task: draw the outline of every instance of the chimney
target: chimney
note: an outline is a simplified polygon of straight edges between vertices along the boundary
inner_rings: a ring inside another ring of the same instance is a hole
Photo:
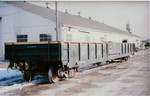
[[[91,20],[91,17],[89,17],[89,20]]]

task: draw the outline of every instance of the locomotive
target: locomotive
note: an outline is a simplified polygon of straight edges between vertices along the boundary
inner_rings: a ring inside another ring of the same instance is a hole
[[[48,77],[51,83],[55,82],[64,78],[71,78],[75,76],[75,73],[79,71],[79,69],[84,67],[93,65],[94,64],[99,65],[104,62],[110,62],[114,60],[120,60],[120,61],[124,60],[128,60],[128,58],[132,55],[134,55],[134,50],[135,44],[133,43],[125,43],[109,42],[99,43],[79,42],[69,42],[51,41],[47,41],[45,42],[33,42],[19,43],[21,42],[15,43],[5,43],[5,59],[10,61],[9,67],[12,68],[17,68],[22,72],[24,79],[30,82],[34,77],[36,75],[43,75]]]

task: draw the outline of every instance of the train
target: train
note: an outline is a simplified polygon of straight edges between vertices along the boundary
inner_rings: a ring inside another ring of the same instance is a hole
[[[111,62],[115,60],[121,60],[119,61],[125,60],[125,61],[129,59],[131,55],[134,55],[135,45],[134,43],[130,43],[124,42],[126,43],[113,42],[109,41],[109,42],[98,43],[84,42],[70,42],[50,41],[46,41],[44,42],[18,42],[14,43],[14,42],[5,43],[5,59],[10,61],[10,63],[8,67],[14,69],[18,69],[22,72],[24,79],[28,81],[29,82],[37,75],[43,75],[48,77],[50,83],[53,83],[64,78],[73,78],[75,75],[79,70],[81,68],[93,65],[100,65],[104,62]]]

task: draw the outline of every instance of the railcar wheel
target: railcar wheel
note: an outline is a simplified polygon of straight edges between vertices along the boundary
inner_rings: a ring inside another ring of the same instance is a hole
[[[29,82],[33,80],[34,76],[33,72],[29,71],[30,70],[26,70],[23,72],[23,76],[25,80]]]
[[[54,83],[59,81],[58,75],[54,72],[52,71],[55,71],[51,68],[49,68],[48,77],[50,83]]]
[[[69,78],[73,78],[75,76],[76,72],[74,69],[70,69],[68,72],[68,74]]]
[[[26,62],[24,63],[25,69],[23,70],[29,70],[30,67],[28,63]]]
[[[34,77],[33,70],[30,70],[30,67],[28,63],[26,61],[24,64],[24,68],[25,66],[23,73],[22,71],[24,79],[29,82],[33,80]]]
[[[125,57],[124,60],[127,61],[128,59],[128,57]]]
[[[130,56],[129,57],[128,55],[127,60],[129,60]]]
[[[120,62],[123,62],[122,58],[121,60],[120,58]]]
[[[24,70],[23,63],[21,62],[19,62],[19,70],[22,72]]]
[[[126,57],[126,61],[128,61],[128,57]]]
[[[79,72],[79,67],[76,67],[76,72]]]

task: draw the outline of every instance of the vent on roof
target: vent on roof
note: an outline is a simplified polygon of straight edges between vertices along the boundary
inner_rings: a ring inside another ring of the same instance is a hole
[[[46,8],[49,8],[49,4],[50,3],[46,2]]]
[[[89,17],[89,20],[91,20],[91,17]]]
[[[131,31],[129,20],[128,23],[126,25],[126,29],[129,33],[133,33]]]
[[[67,8],[66,10],[65,8],[65,13],[68,14]]]
[[[80,14],[82,13],[80,12],[78,12],[78,16],[81,16]]]

